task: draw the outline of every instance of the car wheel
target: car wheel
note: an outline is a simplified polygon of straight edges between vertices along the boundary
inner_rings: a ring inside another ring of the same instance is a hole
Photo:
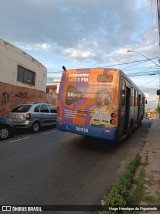
[[[40,126],[39,122],[34,122],[34,125],[33,123],[32,128],[33,132],[38,132],[40,130]]]
[[[0,139],[7,139],[8,138],[10,134],[10,129],[6,126],[4,126],[0,128]]]

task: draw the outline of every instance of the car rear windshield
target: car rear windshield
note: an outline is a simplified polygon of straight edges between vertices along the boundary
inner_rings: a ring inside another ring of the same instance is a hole
[[[28,112],[31,107],[31,105],[20,105],[11,110],[11,112],[22,112],[20,113]]]

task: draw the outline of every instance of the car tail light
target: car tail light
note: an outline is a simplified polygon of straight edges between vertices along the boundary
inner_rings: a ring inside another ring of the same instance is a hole
[[[113,119],[111,119],[110,122],[111,124],[115,124],[117,122]]]
[[[27,113],[26,116],[26,120],[32,119],[31,118],[31,113]]]
[[[116,113],[112,113],[111,116],[112,118],[116,118],[117,116],[117,114]]]

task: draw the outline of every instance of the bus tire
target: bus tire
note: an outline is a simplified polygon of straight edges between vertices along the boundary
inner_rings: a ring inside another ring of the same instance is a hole
[[[133,121],[131,121],[128,132],[128,136],[129,138],[132,134],[133,130]]]

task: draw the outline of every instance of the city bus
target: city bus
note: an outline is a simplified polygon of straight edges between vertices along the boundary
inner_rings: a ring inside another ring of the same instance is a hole
[[[57,106],[57,129],[62,131],[69,132],[92,137],[105,139],[108,141],[121,141],[132,133],[133,129],[137,127],[141,122],[143,118],[145,106],[145,95],[127,76],[124,72],[118,69],[108,68],[88,68],[84,69],[80,69],[64,70],[62,76],[59,90]]]

